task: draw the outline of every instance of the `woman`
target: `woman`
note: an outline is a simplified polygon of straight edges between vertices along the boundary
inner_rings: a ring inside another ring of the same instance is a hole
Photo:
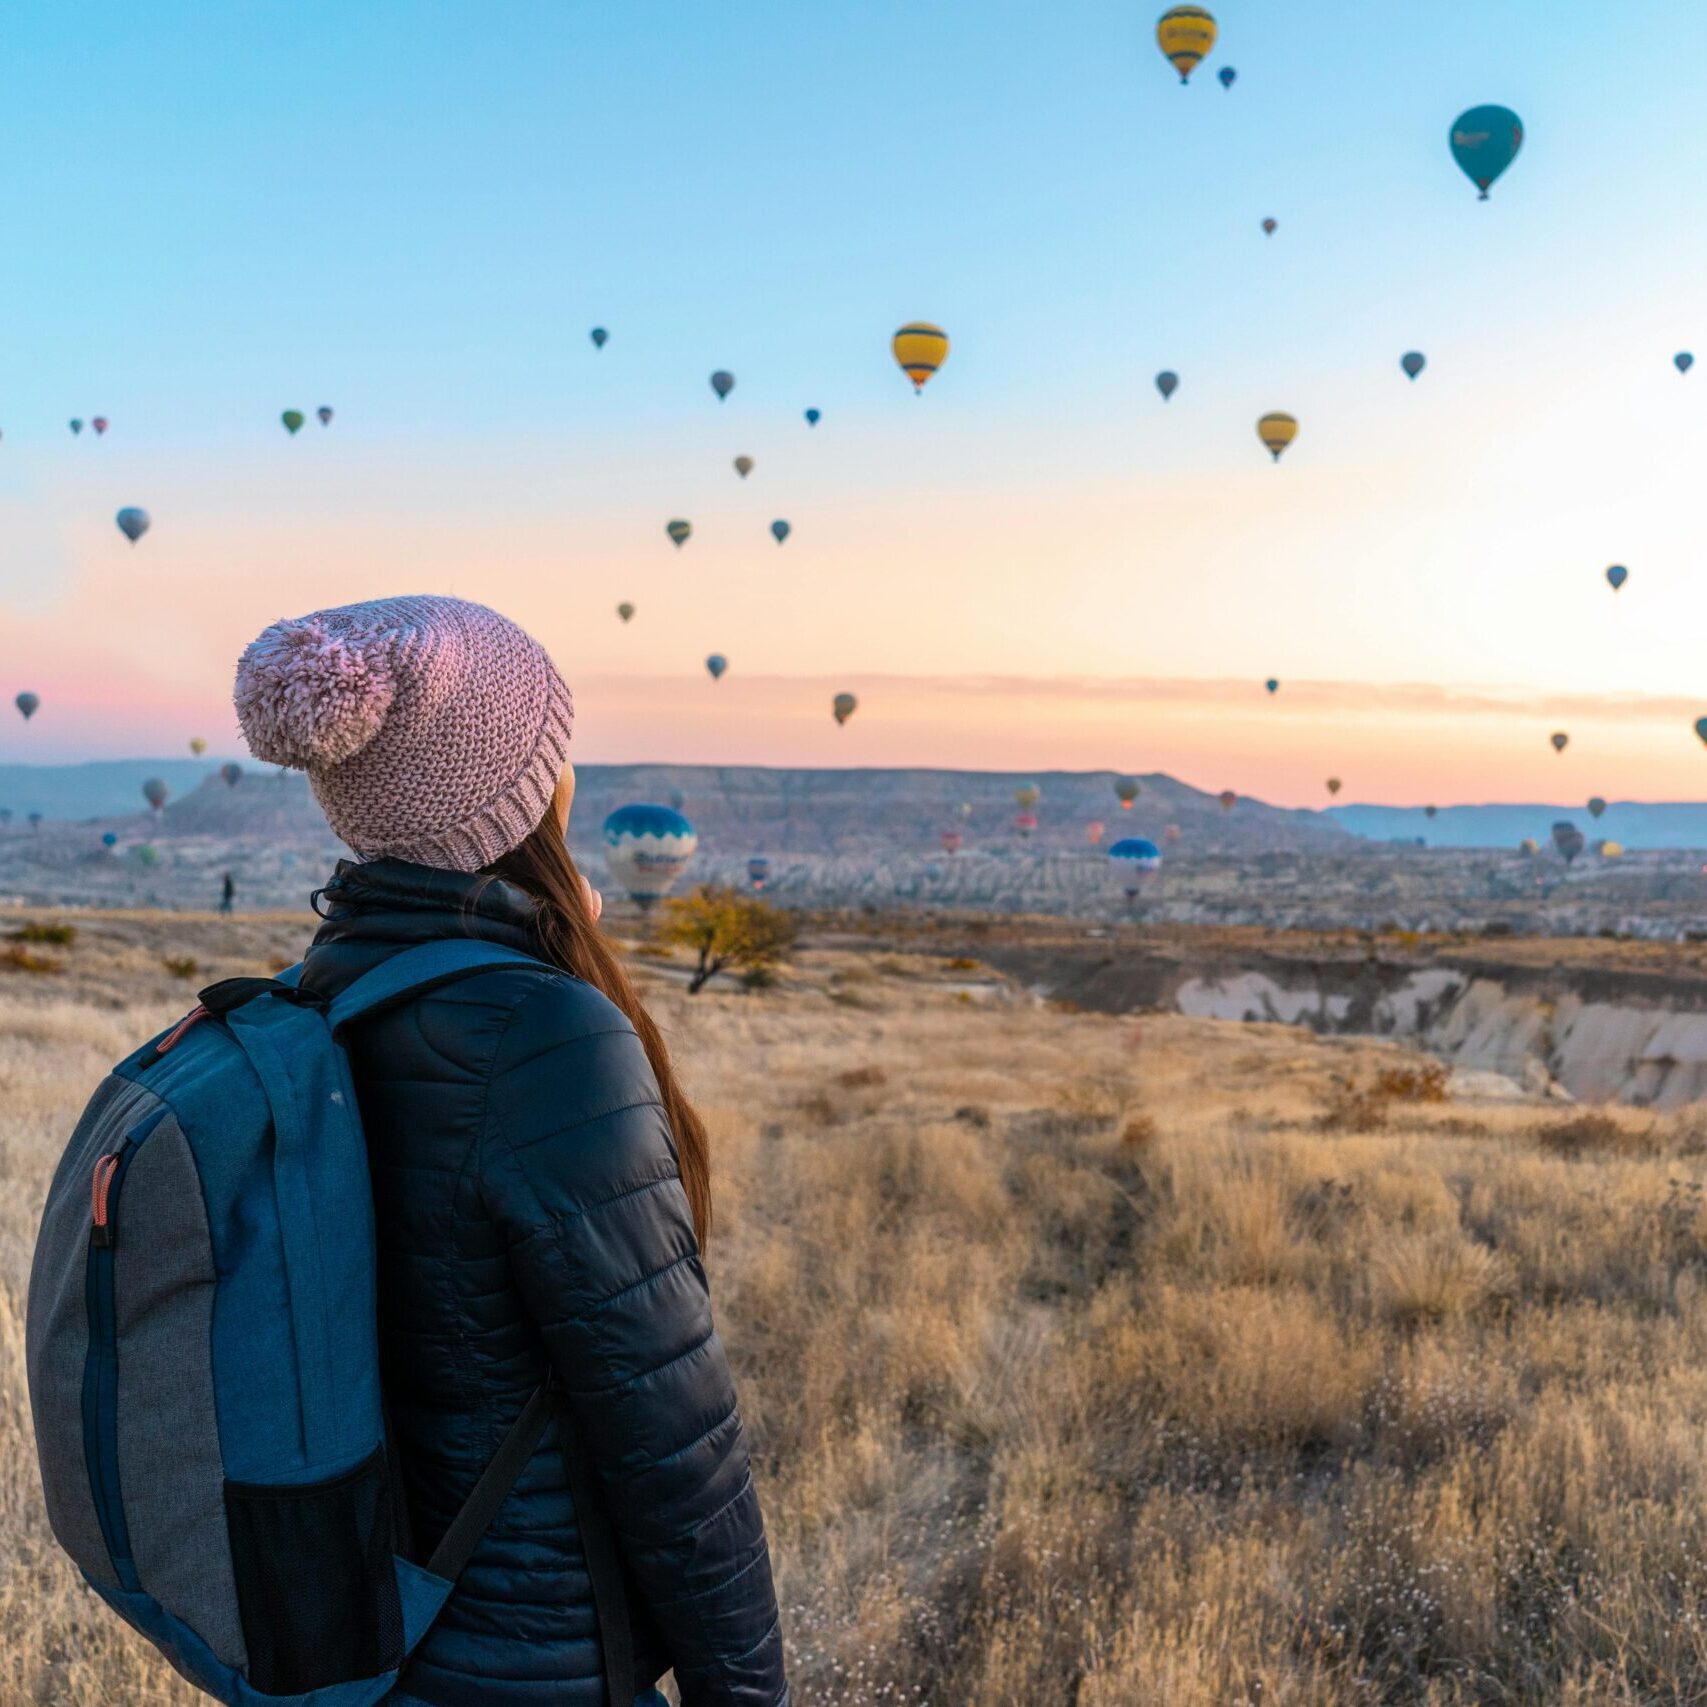
[[[672,1667],[685,1707],[779,1707],[789,1701],[766,1542],[729,1370],[713,1327],[699,1250],[711,1217],[704,1127],[677,1084],[664,1043],[598,928],[599,898],[574,867],[564,840],[573,787],[570,692],[539,645],[503,616],[460,599],[413,597],[371,601],[272,625],[244,652],[234,695],[247,743],[259,759],[305,769],[332,828],[363,860],[338,865],[301,981],[328,996],[392,954],[435,937],[472,936],[526,951],[541,962],[475,974],[381,1013],[357,1028],[350,1052],[371,1158],[378,1228],[382,1367],[412,1556],[427,1558],[533,1391],[552,1377],[568,1403],[491,1523],[393,1699],[429,1707],[596,1707],[607,1702],[606,1655],[626,1647],[640,1699]],[[594,1596],[599,1534],[613,1535],[626,1611]],[[586,1466],[602,1511],[578,1510],[569,1476]]]

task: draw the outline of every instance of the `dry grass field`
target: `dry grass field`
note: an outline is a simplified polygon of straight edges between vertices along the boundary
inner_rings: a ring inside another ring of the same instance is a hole
[[[963,1707],[1226,1707],[1707,1702],[1707,1120],[1456,1104],[1418,1061],[1385,1047],[1320,1041],[1278,1028],[1059,1013],[938,958],[804,950],[775,989],[684,997],[653,969],[646,975],[718,1145],[721,1225],[709,1261],[759,1460],[798,1697],[804,1707],[914,1702]],[[158,1704],[191,1696],[74,1583],[42,1521],[22,1380],[22,1293],[41,1195],[76,1108],[103,1068],[213,976],[262,969],[301,941],[296,922],[88,916],[73,947],[36,949],[60,971],[0,966],[0,1702]]]

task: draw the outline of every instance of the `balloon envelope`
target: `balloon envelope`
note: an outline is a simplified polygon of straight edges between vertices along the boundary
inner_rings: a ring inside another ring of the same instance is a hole
[[[1707,745],[1707,715],[1696,720],[1693,726],[1696,734]]]
[[[118,840],[116,833],[110,831],[102,834],[101,841],[103,846],[110,849],[116,845]]]
[[[762,855],[754,855],[747,862],[747,874],[752,888],[756,891],[763,890],[769,874],[769,859]]]
[[[1331,777],[1326,780],[1326,787],[1331,796],[1337,796],[1342,787],[1342,780],[1337,777]]]
[[[73,418],[69,423],[70,429],[74,435],[80,435],[84,424],[82,420],[78,418]]]
[[[1176,373],[1169,370],[1164,370],[1156,375],[1155,382],[1157,388],[1165,401],[1169,399],[1179,385],[1179,379]]]
[[[156,778],[146,780],[142,787],[142,793],[149,806],[157,811],[161,809],[169,795],[169,790],[165,782]]]
[[[605,861],[612,876],[640,906],[647,908],[669,891],[688,866],[698,845],[694,826],[678,811],[660,804],[631,804],[619,808],[607,817],[602,827]]]
[[[1294,417],[1283,412],[1271,412],[1260,418],[1257,424],[1257,432],[1261,441],[1270,452],[1274,460],[1278,461],[1282,453],[1294,440],[1298,432],[1298,423]]]
[[[1235,791],[1225,789],[1218,797],[1218,801],[1223,811],[1231,811],[1237,802],[1237,795]]]
[[[288,409],[283,411],[280,418],[288,433],[294,436],[304,424],[305,418],[301,411],[294,409]]]
[[[331,406],[321,405],[316,411],[317,418],[323,427],[328,426],[333,419],[334,411]]]
[[[1272,217],[1265,217],[1261,222],[1261,227],[1266,235],[1272,235],[1277,228],[1277,220]]]
[[[754,467],[754,459],[750,456],[744,454],[734,457],[733,466],[740,477],[745,479]]]
[[[1607,809],[1607,804],[1603,797],[1591,797],[1587,803],[1587,808],[1592,818],[1599,819]]]
[[[705,666],[714,681],[720,679],[727,669],[728,663],[724,655],[715,653],[708,656],[705,661]]]
[[[151,519],[147,511],[139,507],[129,506],[118,510],[115,520],[117,527],[131,543],[135,543],[147,532],[151,525]]]
[[[1404,354],[1401,358],[1401,366],[1406,375],[1413,380],[1419,375],[1426,365],[1426,358],[1421,352],[1411,351]]]
[[[1037,804],[1041,797],[1041,789],[1034,783],[1026,783],[1015,789],[1013,795],[1015,801],[1023,810],[1029,810]]]
[[[1195,5],[1177,5],[1168,9],[1159,20],[1155,30],[1159,49],[1180,74],[1182,84],[1187,82],[1191,73],[1213,48],[1218,33],[1215,19],[1205,8]]]
[[[821,411],[814,407],[804,410],[804,418],[809,426],[815,426],[821,418]]]
[[[1023,838],[1028,838],[1038,829],[1038,821],[1035,815],[1027,811],[1023,811],[1014,818],[1014,829]]]
[[[1584,847],[1584,838],[1580,830],[1568,821],[1560,821],[1553,824],[1551,834],[1553,845],[1569,865]]]
[[[1673,357],[1674,364],[1680,373],[1686,374],[1694,364],[1694,358],[1691,352],[1683,351],[1678,353]]]
[[[1621,565],[1611,565],[1605,572],[1605,577],[1615,592],[1619,590],[1626,581],[1629,573],[1626,567]]]
[[[711,374],[709,383],[720,401],[726,398],[735,386],[735,379],[732,374],[724,370],[719,370]]]
[[[1149,880],[1159,871],[1162,861],[1161,852],[1155,843],[1145,838],[1121,838],[1110,847],[1108,855],[1113,870],[1122,884],[1127,900],[1135,900]]]
[[[193,755],[200,756],[205,752],[207,745],[206,739],[199,737],[192,737],[188,744]]]
[[[589,336],[596,349],[602,349],[607,341],[609,335],[607,330],[602,327],[593,327],[590,332]]]
[[[892,338],[892,350],[896,361],[919,391],[938,370],[946,359],[950,346],[947,334],[939,326],[924,322],[913,322],[901,327]]]
[[[1140,783],[1134,778],[1118,778],[1114,784],[1114,792],[1124,809],[1129,810],[1141,792]]]
[[[221,766],[219,775],[229,788],[234,788],[239,784],[243,776],[242,766],[234,761],[229,761]]]
[[[1264,685],[1266,690],[1271,696],[1277,694],[1280,684],[1279,680],[1275,678],[1270,678],[1265,681]]]
[[[692,530],[691,523],[682,519],[675,519],[668,522],[666,526],[666,534],[678,548],[691,536]]]
[[[616,607],[620,620],[626,623],[630,621],[635,613],[636,608],[631,602],[623,601]]]
[[[1481,199],[1487,199],[1490,188],[1517,156],[1524,140],[1521,120],[1510,109],[1497,105],[1483,105],[1465,111],[1453,122],[1449,135],[1452,156],[1461,169],[1479,189]]]
[[[29,691],[24,691],[16,694],[14,704],[23,717],[27,721],[34,715],[40,704],[40,698],[36,693]]]
[[[1561,731],[1552,733],[1549,739],[1552,746],[1556,752],[1562,753],[1568,744],[1569,736],[1566,732]]]
[[[846,691],[835,695],[832,704],[833,715],[838,725],[844,725],[857,709],[858,703],[856,696]]]
[[[961,832],[954,830],[946,830],[941,833],[939,840],[944,852],[951,856],[956,855],[964,844],[964,838]]]
[[[791,531],[790,523],[784,519],[773,520],[770,526],[770,531],[773,537],[779,545],[786,541]]]
[[[1099,845],[1104,838],[1106,827],[1101,821],[1093,821],[1086,825],[1087,840],[1093,847]]]
[[[1224,88],[1230,88],[1236,79],[1237,74],[1234,68],[1227,66],[1218,71],[1218,78]]]
[[[104,435],[109,425],[108,419],[102,415],[92,418],[90,424],[98,436]]]

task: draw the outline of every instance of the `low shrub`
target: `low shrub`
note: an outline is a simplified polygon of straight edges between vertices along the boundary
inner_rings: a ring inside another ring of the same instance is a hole
[[[63,970],[62,963],[50,957],[33,952],[22,943],[13,943],[0,950],[0,969],[37,974],[55,974]]]
[[[197,961],[191,956],[166,956],[163,960],[164,969],[172,976],[187,981],[197,976],[200,969]]]
[[[45,924],[34,922],[27,922],[9,934],[9,939],[15,942],[69,947],[76,941],[77,927],[66,923]]]

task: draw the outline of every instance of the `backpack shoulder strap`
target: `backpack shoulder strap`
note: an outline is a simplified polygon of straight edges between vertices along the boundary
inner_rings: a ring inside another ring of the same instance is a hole
[[[550,970],[543,961],[522,951],[472,938],[449,938],[423,943],[397,953],[349,984],[330,1004],[327,1020],[335,1036],[355,1021],[408,1000],[431,989],[485,971],[515,966]]]

